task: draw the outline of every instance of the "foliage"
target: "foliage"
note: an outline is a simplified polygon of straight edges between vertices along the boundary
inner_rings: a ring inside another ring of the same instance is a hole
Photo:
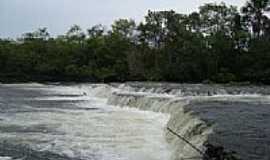
[[[132,19],[119,19],[113,23],[110,30],[101,25],[96,25],[84,32],[78,25],[74,25],[63,35],[56,37],[51,37],[46,28],[41,28],[36,31],[24,34],[16,40],[8,39],[0,39],[0,81],[95,81],[102,82],[139,80],[189,82],[202,82],[209,81],[221,83],[249,81],[256,83],[265,83],[270,84],[270,19],[266,16],[269,9],[269,0],[249,0],[243,8],[241,13],[233,6],[228,6],[224,3],[209,3],[200,7],[198,12],[194,12],[190,14],[180,14],[173,11],[148,11],[144,21],[137,24]]]

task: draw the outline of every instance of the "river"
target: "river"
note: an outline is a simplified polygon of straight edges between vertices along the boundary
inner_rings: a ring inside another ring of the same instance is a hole
[[[35,83],[21,84],[0,84],[0,160],[167,160],[202,159],[204,153],[207,149],[204,144],[221,146],[228,152],[233,152],[243,160],[270,160],[270,87],[246,85],[242,86],[226,85],[186,84],[132,82],[121,84],[116,83],[108,84],[39,84]]]
[[[84,85],[84,89],[79,85],[71,85],[67,86],[57,85],[25,84],[0,85],[0,140],[1,142],[0,155],[4,159],[60,159],[103,160],[162,160],[169,159],[170,155],[170,151],[164,136],[164,128],[168,120],[168,115],[134,109],[121,108],[112,106],[106,104],[107,99],[96,97],[90,93],[86,93],[86,89],[92,90],[90,86]]]

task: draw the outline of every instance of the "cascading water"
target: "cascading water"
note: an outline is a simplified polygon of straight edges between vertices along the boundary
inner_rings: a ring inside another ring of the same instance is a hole
[[[48,155],[47,159],[68,159],[141,160],[170,160],[193,159],[202,159],[202,154],[205,150],[204,144],[207,143],[223,147],[227,150],[236,152],[243,160],[264,159],[269,159],[270,137],[270,130],[268,126],[270,119],[270,87],[242,86],[202,85],[158,83],[127,83],[125,84],[85,84],[64,86],[58,85],[25,84],[21,85],[1,85],[0,98],[1,111],[0,116],[0,145],[0,157],[14,159],[42,159],[42,155]],[[27,157],[26,153],[20,151],[25,148],[32,153]]]
[[[113,93],[109,100],[109,104],[138,108],[142,110],[147,110],[165,113],[171,115],[167,127],[166,136],[167,140],[172,146],[173,153],[171,159],[202,159],[202,152],[206,150],[203,144],[210,144],[224,147],[226,151],[233,151],[237,152],[238,156],[245,160],[262,159],[270,159],[270,130],[268,125],[270,121],[270,88],[265,86],[260,87],[252,86],[234,86],[206,85],[196,84],[198,85],[182,84],[134,83],[127,83],[129,84],[119,86],[122,90]],[[180,138],[175,135],[171,131],[181,136]],[[126,87],[130,92],[124,91]]]
[[[164,132],[163,131],[169,117],[166,115],[152,112],[140,111],[136,109],[125,109],[105,104],[107,100],[105,97],[109,96],[113,88],[105,85],[74,85],[70,86],[52,85],[0,85],[0,106],[1,110],[0,115],[0,159],[33,160],[118,160],[160,160],[169,159],[171,155],[169,146],[166,141]]]

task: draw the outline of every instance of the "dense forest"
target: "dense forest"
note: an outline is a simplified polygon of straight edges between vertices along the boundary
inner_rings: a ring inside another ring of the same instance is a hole
[[[36,31],[24,34],[16,39],[0,39],[0,81],[4,82],[43,81],[77,81],[100,82],[123,81],[167,81],[192,83],[207,82],[223,83],[234,82],[246,82],[270,84],[270,18],[266,15],[270,8],[270,0],[251,0],[239,9],[233,6],[229,6],[224,3],[211,3],[201,6],[198,11],[190,14],[181,14],[174,11],[149,11],[142,23],[137,23],[131,19],[118,19],[107,29],[102,25],[93,26],[85,32],[77,25],[72,26],[65,34],[55,37],[51,37],[46,28],[41,28]]]

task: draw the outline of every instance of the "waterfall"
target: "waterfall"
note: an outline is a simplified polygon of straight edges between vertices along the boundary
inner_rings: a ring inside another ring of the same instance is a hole
[[[224,86],[195,85],[159,84],[134,83],[128,83],[124,84],[117,84],[96,86],[91,89],[94,95],[106,97],[108,104],[123,107],[129,107],[149,111],[158,112],[170,115],[170,119],[164,131],[168,142],[173,146],[173,155],[172,160],[189,159],[201,159],[202,155],[199,151],[203,152],[207,149],[204,146],[205,143],[209,143],[222,146],[231,151],[236,151],[242,159],[254,159],[252,158],[262,159],[270,154],[266,151],[259,156],[256,152],[252,153],[256,148],[261,146],[260,142],[249,141],[252,139],[260,138],[266,141],[270,139],[269,135],[262,138],[262,134],[268,134],[269,130],[263,130],[261,128],[266,126],[258,120],[264,121],[269,124],[270,120],[269,103],[269,88],[265,87],[243,86],[244,87]],[[254,128],[261,130],[261,133],[250,133]],[[167,129],[168,128],[185,139],[181,139]],[[257,105],[266,105],[266,107],[258,109]],[[268,118],[264,119],[266,115]],[[238,118],[242,115],[241,119]]]
[[[191,143],[201,150],[203,150],[203,143],[207,140],[207,135],[211,133],[211,129],[202,121],[197,117],[192,115],[192,113],[185,110],[185,106],[189,105],[189,100],[183,99],[179,99],[166,96],[165,97],[157,96],[149,96],[141,94],[131,93],[118,93],[114,92],[109,98],[108,103],[114,105],[125,107],[125,106],[137,108],[141,110],[147,110],[156,112],[160,112],[171,115],[167,127],[168,127],[184,137]],[[195,157],[201,157],[202,155],[195,150],[188,144],[184,142],[180,139],[171,133],[167,130],[165,130],[166,134],[166,138],[169,143],[172,144],[174,150],[172,159],[178,159],[188,157],[186,158]]]

